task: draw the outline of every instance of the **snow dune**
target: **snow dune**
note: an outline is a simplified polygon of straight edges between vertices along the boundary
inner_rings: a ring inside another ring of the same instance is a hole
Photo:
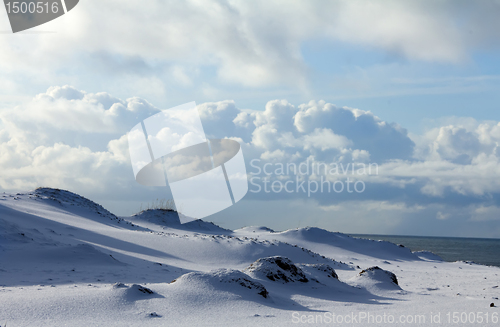
[[[499,268],[458,262],[448,264],[432,253],[412,253],[409,249],[387,242],[363,240],[313,227],[276,232],[264,227],[248,227],[232,231],[201,220],[181,225],[175,212],[164,210],[147,210],[130,217],[117,217],[98,204],[68,191],[42,188],[30,192],[0,195],[0,326],[87,326],[162,325],[189,326],[286,326],[314,321],[314,325],[322,325],[333,314],[343,317],[369,313],[375,317],[395,317],[395,325],[402,324],[401,317],[416,319],[412,325],[428,326],[432,315],[440,314],[440,321],[445,324],[447,312],[488,313],[490,318],[499,311],[497,306],[490,307],[491,302],[498,303]],[[376,321],[373,325],[385,325]]]

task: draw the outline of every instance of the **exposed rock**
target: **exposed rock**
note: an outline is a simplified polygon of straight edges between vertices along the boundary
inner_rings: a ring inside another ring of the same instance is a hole
[[[154,291],[141,285],[135,284],[133,284],[130,288],[130,290],[135,290],[142,293],[147,294],[154,294]]]
[[[280,281],[284,283],[295,282],[300,282],[304,283],[309,282],[309,280],[301,269],[296,266],[291,260],[285,257],[276,256],[258,259],[243,271],[245,271],[259,278],[266,278],[273,281]]]
[[[384,270],[377,266],[374,266],[363,270],[358,274],[361,276],[368,276],[378,280],[382,280],[386,278],[389,278],[391,282],[399,286],[397,278],[395,274],[389,271]]]

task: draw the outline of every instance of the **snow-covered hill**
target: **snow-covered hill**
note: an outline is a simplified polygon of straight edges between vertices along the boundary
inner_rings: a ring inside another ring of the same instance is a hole
[[[195,220],[181,225],[177,212],[172,210],[158,209],[148,209],[126,218],[129,221],[141,226],[143,226],[153,230],[158,230],[160,231],[170,229],[184,230],[212,234],[230,234],[232,231],[222,228],[210,222],[206,222],[202,220]]]
[[[499,310],[489,304],[497,301],[500,269],[460,262],[448,263],[429,253],[413,253],[406,248],[387,242],[368,241],[316,228],[305,228],[276,232],[264,227],[250,227],[231,231],[201,220],[181,225],[175,212],[164,210],[147,210],[130,217],[117,217],[96,203],[68,191],[43,188],[31,192],[0,195],[0,326],[81,326],[168,325],[183,326],[286,326],[315,320],[312,325],[321,325],[317,319],[328,320],[330,312],[343,317],[369,313],[375,316],[393,316],[396,321],[403,315],[424,315],[427,320],[414,325],[428,326],[431,314],[441,313],[441,321],[445,322],[447,311],[488,312],[490,317]]]

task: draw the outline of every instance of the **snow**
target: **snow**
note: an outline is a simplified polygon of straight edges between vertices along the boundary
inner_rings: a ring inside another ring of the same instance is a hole
[[[209,291],[225,291],[229,294],[237,294],[244,298],[248,297],[254,299],[256,298],[260,300],[260,297],[267,299],[270,295],[264,285],[238,270],[222,268],[205,273],[206,272],[193,272],[185,274],[170,283],[181,291],[185,290],[189,288],[197,290],[202,289],[206,289]]]
[[[443,261],[443,259],[439,256],[429,251],[414,251],[416,252],[412,252],[416,255],[421,259],[423,260],[436,261]]]
[[[398,284],[397,276],[393,273],[389,271],[382,269],[378,266],[374,266],[363,270],[357,275],[350,279],[352,283],[359,287],[363,287],[370,290],[378,289],[395,290],[401,290]]]
[[[408,249],[388,242],[364,240],[312,227],[276,232],[265,227],[248,227],[233,231],[199,220],[181,225],[175,212],[166,210],[147,210],[130,217],[117,217],[98,204],[68,191],[44,188],[24,193],[0,195],[0,326],[121,326],[128,325],[155,326],[287,326],[314,321],[313,325],[321,325],[317,319],[325,319],[327,313],[343,316],[369,313],[374,316],[393,316],[397,322],[391,325],[403,325],[398,319],[423,315],[426,321],[414,321],[411,326],[429,326],[431,317],[440,314],[441,323],[446,325],[446,313],[488,314],[490,322],[480,326],[498,326],[490,320],[494,314],[498,315],[500,268],[484,266],[469,262],[445,262],[430,252],[412,252]],[[374,322],[374,326],[387,324]]]

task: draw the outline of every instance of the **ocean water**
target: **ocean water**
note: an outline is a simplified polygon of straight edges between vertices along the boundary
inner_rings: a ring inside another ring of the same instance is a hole
[[[457,261],[473,261],[480,264],[500,267],[500,239],[465,238],[445,237],[431,237],[409,236],[383,235],[350,234],[351,236],[374,240],[382,240],[391,242],[397,244],[401,244],[413,251],[427,250],[439,255],[443,260],[452,262]]]

